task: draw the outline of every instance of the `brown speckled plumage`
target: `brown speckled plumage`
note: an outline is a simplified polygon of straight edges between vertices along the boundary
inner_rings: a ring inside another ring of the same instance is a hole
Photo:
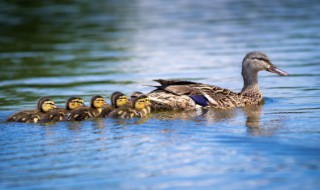
[[[204,107],[204,106],[209,107],[223,109],[228,109],[236,107],[242,107],[249,105],[257,104],[262,101],[262,95],[259,89],[258,82],[258,72],[265,70],[285,77],[288,74],[274,66],[266,55],[260,52],[250,52],[244,57],[242,64],[242,74],[244,82],[244,85],[241,92],[237,93],[217,86],[187,81],[171,80],[162,80],[164,79],[154,80],[160,84],[160,86],[156,86],[157,89],[149,93],[148,95],[151,100],[153,109],[173,110],[177,109],[188,110],[194,109],[199,106]]]

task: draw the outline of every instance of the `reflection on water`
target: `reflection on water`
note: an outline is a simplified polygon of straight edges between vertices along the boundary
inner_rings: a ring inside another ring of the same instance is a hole
[[[101,188],[118,189],[213,189],[319,189],[320,156],[319,143],[320,136],[319,105],[320,77],[319,51],[320,43],[319,0],[293,0],[285,1],[243,0],[193,1],[143,0],[131,1],[121,0],[87,1],[61,0],[41,1],[16,1],[2,0],[0,4],[0,158],[0,189],[97,189]],[[184,112],[156,112],[150,118],[129,120],[113,119],[99,119],[81,122],[65,122],[45,124],[4,123],[5,119],[15,111],[34,108],[36,100],[42,96],[51,96],[59,106],[63,106],[66,99],[74,95],[81,96],[87,103],[93,95],[100,94],[109,99],[112,92],[120,90],[127,94],[136,91],[148,92],[154,89],[147,85],[157,85],[151,80],[160,78],[189,80],[217,85],[235,91],[240,91],[242,86],[241,61],[246,53],[255,50],[264,51],[273,63],[291,74],[287,79],[264,72],[259,73],[259,86],[265,98],[265,104],[229,110],[208,109]]]

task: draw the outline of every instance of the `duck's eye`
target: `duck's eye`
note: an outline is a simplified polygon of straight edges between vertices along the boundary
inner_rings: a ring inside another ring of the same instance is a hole
[[[265,61],[265,59],[263,58],[254,58],[260,61]]]

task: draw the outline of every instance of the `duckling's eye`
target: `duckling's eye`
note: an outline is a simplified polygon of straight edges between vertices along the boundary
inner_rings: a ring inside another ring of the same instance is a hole
[[[119,97],[119,100],[125,100],[129,99],[125,96],[123,97]]]

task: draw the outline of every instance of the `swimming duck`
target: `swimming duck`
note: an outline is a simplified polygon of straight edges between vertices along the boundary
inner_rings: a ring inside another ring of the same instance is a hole
[[[124,94],[118,91],[117,91],[113,93],[112,94],[110,98],[111,102],[111,105],[107,104],[103,107],[102,114],[101,112],[100,117],[108,117],[109,114],[114,110],[123,106],[127,106],[130,105],[130,102],[127,96]]]
[[[146,108],[149,114],[151,111],[151,101],[149,97],[143,93],[138,91],[136,91],[132,93],[130,97],[131,99],[132,100],[138,97],[139,96],[143,95],[147,96],[145,99],[146,102],[148,106]]]
[[[236,107],[243,107],[247,105],[252,105],[257,104],[263,100],[262,95],[259,89],[258,82],[258,72],[263,70],[283,76],[287,76],[287,73],[273,65],[267,55],[261,52],[256,51],[250,52],[244,57],[242,64],[242,73],[244,84],[241,92],[237,93],[217,86],[193,82],[176,80],[166,80],[160,79],[155,81],[161,84],[160,86],[156,86],[157,89],[149,93],[148,95],[151,100],[153,109],[166,109],[173,110],[177,109],[186,110],[194,109],[198,107],[208,107],[224,109],[228,109]]]
[[[146,95],[144,93],[137,91],[136,91],[132,93],[130,97],[131,101],[132,100],[141,95]],[[147,96],[146,100],[147,104],[150,105],[150,106],[148,106],[147,107],[149,114],[151,111],[151,102],[150,98]]]
[[[70,97],[66,102],[65,108],[55,108],[49,111],[43,118],[44,120],[52,122],[61,121],[65,119],[71,112],[71,111],[84,106],[84,101],[82,98],[78,97]]]
[[[112,107],[117,108],[119,108],[126,105],[130,105],[130,102],[127,96],[124,94],[118,91],[112,94],[110,100],[111,98],[111,103]]]
[[[14,114],[7,119],[7,122],[14,122],[33,123],[44,122],[48,122],[45,117],[48,112],[53,109],[56,108],[54,101],[51,98],[47,97],[43,97],[38,100],[38,101],[36,110],[29,110],[21,111],[17,113]]]
[[[91,103],[90,107],[81,107],[77,109],[73,110],[72,110],[67,118],[68,121],[78,121],[87,120],[85,119],[100,117],[100,115],[102,112],[103,108],[106,104],[106,103],[103,97],[99,95],[97,95],[91,98]]]
[[[112,111],[109,115],[109,117],[118,118],[123,118],[142,117],[146,117],[150,112],[150,101],[148,100],[148,96],[147,96],[143,94],[137,97],[132,100],[132,105],[130,106],[123,106],[116,109]]]

